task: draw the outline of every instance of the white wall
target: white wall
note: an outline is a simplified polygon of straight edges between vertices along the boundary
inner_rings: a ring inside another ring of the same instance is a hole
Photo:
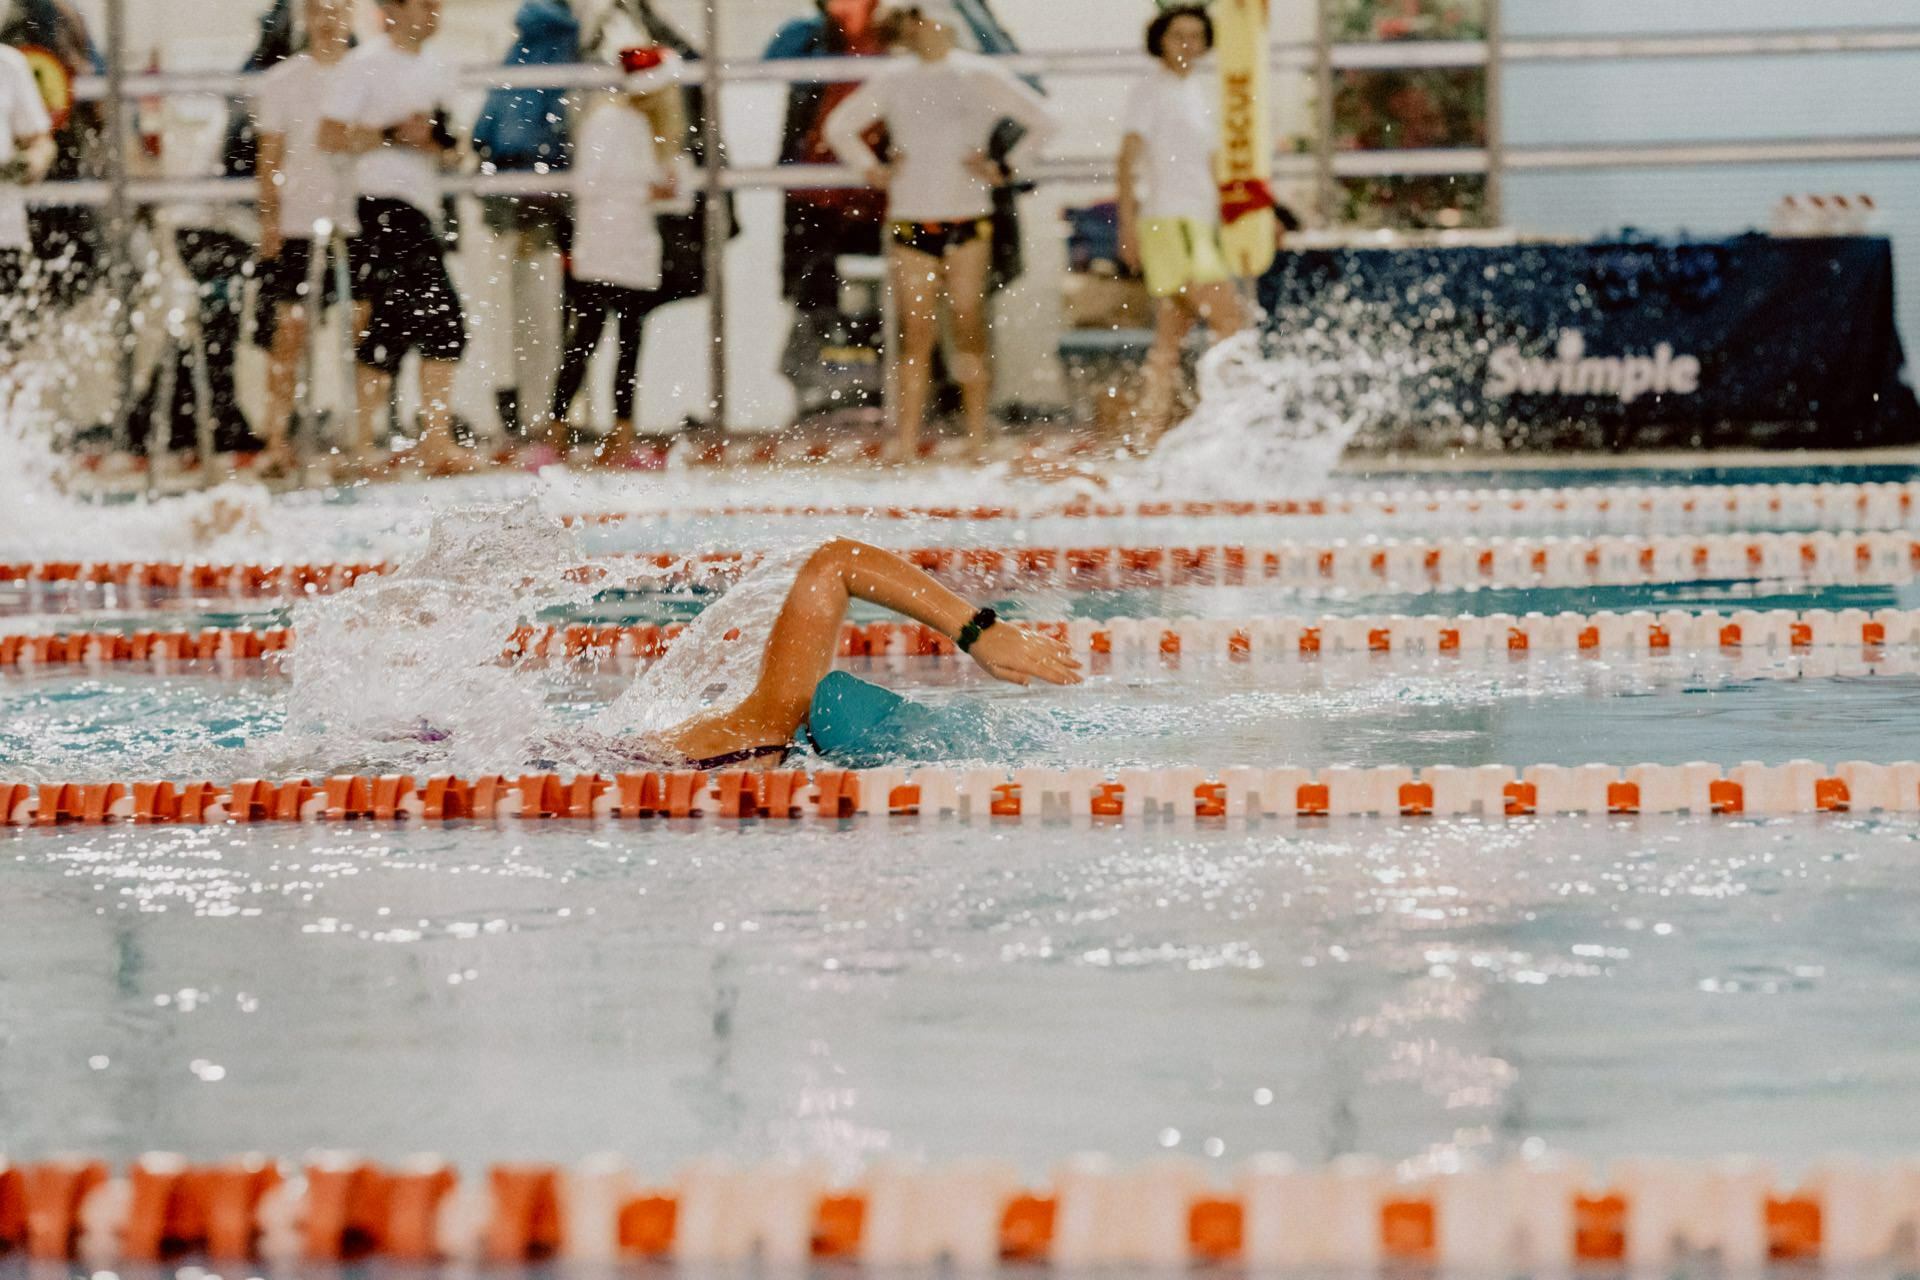
[[[1510,142],[1535,144],[1920,135],[1920,53],[1882,53],[1790,57],[1626,61],[1575,66],[1514,66],[1507,72],[1506,129]],[[1900,328],[1910,344],[1920,336],[1920,247],[1920,165],[1909,163],[1726,166],[1683,170],[1629,169],[1577,173],[1516,175],[1508,180],[1507,221],[1524,229],[1591,236],[1632,226],[1654,233],[1712,235],[1767,227],[1771,207],[1783,194],[1813,192],[1870,193],[1883,205],[1883,227],[1895,243]],[[1743,0],[1738,6],[1713,0],[1517,0],[1506,5],[1513,35],[1613,34],[1912,25],[1920,21],[1915,0]]]

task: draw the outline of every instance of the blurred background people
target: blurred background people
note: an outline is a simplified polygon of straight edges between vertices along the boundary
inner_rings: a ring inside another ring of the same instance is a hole
[[[492,372],[494,405],[504,434],[517,438],[539,427],[533,406],[522,404],[523,396],[536,396],[558,335],[553,324],[560,284],[555,264],[571,243],[573,202],[564,191],[483,195],[479,204],[488,235],[488,305],[475,301],[476,328],[485,365]],[[474,152],[482,173],[564,173],[571,167],[576,126],[575,94],[559,86],[495,88],[487,95],[472,134]],[[503,62],[510,67],[572,64],[581,60],[582,20],[570,0],[523,0],[514,15],[514,42]]]
[[[0,0],[0,42],[13,47],[26,58],[49,114],[56,155],[46,176],[54,180],[96,178],[102,175],[103,105],[97,100],[80,100],[74,91],[74,77],[104,72],[105,63],[93,42],[86,20],[68,0]],[[42,265],[40,296],[51,305],[65,307],[86,293],[97,280],[101,260],[98,218],[93,208],[77,205],[49,205],[30,209],[28,215],[34,255]]]
[[[862,170],[872,187],[886,191],[891,282],[902,326],[898,360],[899,414],[896,455],[902,462],[917,457],[932,384],[932,359],[940,334],[940,304],[944,298],[951,317],[954,376],[959,383],[969,440],[978,451],[991,439],[990,413],[992,384],[987,298],[993,258],[994,191],[1010,179],[1014,154],[1036,151],[1057,124],[1043,97],[985,57],[956,50],[952,28],[926,6],[910,5],[883,12],[879,20],[883,42],[909,57],[871,78],[832,112],[825,124],[826,141],[842,162]],[[1003,162],[988,155],[994,132],[1008,119],[1025,131],[1018,148]],[[882,161],[865,136],[876,124],[886,127],[890,160]]]
[[[357,353],[356,403],[358,422],[348,462],[363,470],[376,462],[377,423],[388,411],[395,379],[408,352],[419,352],[420,417],[419,462],[432,473],[459,470],[470,461],[451,436],[454,375],[467,343],[465,316],[446,262],[440,173],[458,147],[448,128],[447,106],[456,85],[451,70],[427,46],[440,27],[440,0],[379,0],[385,33],[351,54],[334,76],[321,127],[321,149],[353,157],[359,231],[352,244],[355,301],[365,307]]]
[[[591,107],[580,130],[574,157],[576,225],[567,287],[564,350],[550,410],[546,459],[565,460],[572,440],[567,419],[610,315],[617,321],[613,430],[595,449],[603,465],[634,464],[636,382],[646,319],[659,304],[665,252],[656,217],[663,203],[674,201],[691,178],[676,54],[649,45],[612,51],[627,73],[623,87]]]
[[[0,297],[5,298],[4,339],[0,339],[0,357],[12,346],[19,325],[30,308],[27,292],[37,276],[25,189],[44,180],[53,166],[56,151],[52,122],[27,58],[11,45],[0,45]]]
[[[1204,325],[1215,342],[1241,329],[1245,312],[1221,247],[1216,153],[1220,143],[1215,78],[1197,71],[1213,45],[1214,27],[1203,5],[1184,5],[1160,12],[1146,26],[1145,47],[1158,65],[1129,96],[1119,157],[1118,202],[1119,253],[1128,269],[1144,275],[1147,290],[1156,301],[1154,338],[1142,372],[1142,388],[1130,447],[1143,452],[1174,423],[1185,342],[1196,322]]]
[[[793,327],[783,353],[782,370],[794,386],[799,417],[839,408],[878,407],[883,394],[877,356],[882,347],[878,308],[853,316],[843,312],[839,261],[843,256],[880,257],[887,193],[868,187],[790,189],[784,192],[781,254],[782,294],[794,307]],[[887,52],[878,28],[879,0],[817,0],[817,13],[785,22],[763,53],[770,59],[876,56]],[[779,160],[782,165],[831,165],[837,159],[823,132],[827,117],[859,87],[859,82],[795,82],[788,90]],[[866,377],[844,375],[825,352],[859,347],[875,353]],[[884,132],[875,127],[868,142],[878,146]]]
[[[319,149],[321,113],[350,48],[353,24],[354,0],[304,0],[306,35],[304,50],[264,73],[256,95],[257,142],[256,171],[260,232],[258,281],[263,308],[272,308],[262,466],[272,475],[292,467],[290,428],[309,328],[336,299],[334,250],[323,234],[353,235],[356,231],[350,178],[340,158]]]

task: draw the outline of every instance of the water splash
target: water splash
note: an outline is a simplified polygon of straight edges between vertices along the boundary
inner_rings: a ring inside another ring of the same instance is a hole
[[[1200,358],[1197,370],[1199,402],[1189,417],[1165,435],[1130,481],[1155,490],[1223,496],[1304,496],[1323,492],[1349,443],[1364,430],[1404,414],[1411,402],[1410,391],[1430,365],[1395,330],[1396,321],[1382,306],[1337,297],[1310,314],[1290,310],[1276,322],[1262,321],[1216,344]]]
[[[302,602],[294,610],[293,625],[301,640],[293,665],[285,730],[267,751],[303,763],[364,758],[370,743],[391,761],[484,772],[527,760],[564,720],[550,702],[563,689],[563,669],[503,656],[514,627],[537,621],[544,610],[580,609],[592,600],[597,585],[578,570],[585,558],[573,534],[527,499],[509,505],[450,508],[435,515],[423,547],[385,575],[363,580],[347,592]]]
[[[591,722],[593,731],[613,737],[633,735],[647,741],[701,712],[736,706],[757,683],[764,664],[766,641],[808,551],[792,549],[772,554],[706,608],[689,625],[661,659]]]

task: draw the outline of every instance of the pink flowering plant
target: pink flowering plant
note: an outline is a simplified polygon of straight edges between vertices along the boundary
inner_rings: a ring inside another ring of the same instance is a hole
[[[1478,68],[1409,68],[1343,72],[1337,79],[1334,106],[1335,148],[1342,150],[1448,149],[1484,147],[1487,140],[1487,80]],[[1343,183],[1346,221],[1368,227],[1425,228],[1474,225],[1485,221],[1485,183],[1475,175],[1363,179]],[[1486,0],[1339,0],[1333,9],[1331,36],[1337,41],[1468,40],[1485,38]]]
[[[1479,39],[1486,35],[1486,0],[1338,0],[1333,13],[1332,36],[1339,41],[1426,39],[1430,40]]]

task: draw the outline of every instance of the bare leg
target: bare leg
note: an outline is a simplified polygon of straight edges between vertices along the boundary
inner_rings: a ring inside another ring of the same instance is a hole
[[[391,389],[391,375],[371,366],[355,361],[355,423],[352,438],[347,442],[346,459],[350,472],[370,468],[377,452],[374,445],[376,426],[388,403]],[[353,303],[352,319],[355,348],[368,339],[371,327],[372,305],[369,300],[358,300]]]
[[[891,246],[892,284],[902,329],[898,359],[899,396],[898,444],[901,462],[915,458],[930,396],[932,357],[938,337],[938,298],[943,271],[940,259],[896,244]]]
[[[421,360],[420,380],[423,428],[420,444],[421,461],[430,468],[447,469],[460,466],[463,462],[462,451],[456,448],[452,432],[452,396],[457,363],[441,360]]]
[[[350,466],[361,468],[370,466],[380,451],[375,445],[376,427],[386,412],[392,388],[392,376],[384,371],[365,364],[356,364],[356,434],[348,453]]]
[[[1137,450],[1144,449],[1171,427],[1181,370],[1182,351],[1195,318],[1184,293],[1160,299],[1156,313],[1155,336],[1143,368],[1140,400],[1135,416],[1136,428],[1122,444]]]
[[[290,426],[298,386],[299,366],[307,338],[307,311],[303,305],[281,304],[277,309],[273,341],[269,352],[267,376],[268,406],[265,427],[266,450],[263,460],[271,467],[288,462]],[[314,393],[310,384],[308,390],[309,398]]]
[[[816,550],[801,567],[767,642],[759,683],[737,707],[691,720],[668,735],[673,748],[694,759],[790,740],[808,713],[816,686],[833,666],[849,601],[855,597],[880,605],[953,636],[973,617],[974,606],[892,552],[847,539],[833,539]],[[1079,666],[1060,642],[1009,626],[986,631],[971,652],[996,677],[1023,684],[1035,678],[1062,684],[1077,683]]]
[[[947,292],[952,315],[953,342],[955,350],[954,371],[962,391],[963,405],[970,441],[977,452],[993,437],[990,420],[992,377],[987,288],[992,249],[991,240],[982,238],[950,250],[945,257]]]
[[[1206,325],[1211,339],[1218,342],[1240,331],[1247,323],[1246,311],[1239,289],[1231,281],[1188,286],[1186,296],[1194,315]]]
[[[623,464],[634,447],[636,434],[634,422],[630,419],[616,419],[613,429],[600,444],[598,451],[599,462],[606,465]]]

